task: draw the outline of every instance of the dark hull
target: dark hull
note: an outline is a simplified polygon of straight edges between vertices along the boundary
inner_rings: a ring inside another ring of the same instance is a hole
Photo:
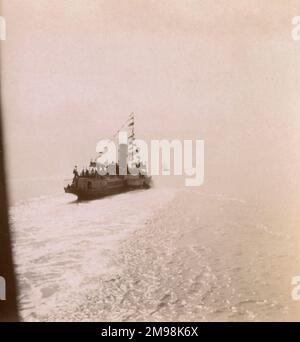
[[[148,180],[144,179],[139,180],[135,178],[131,178],[130,180],[123,180],[118,183],[113,184],[104,186],[100,186],[94,181],[92,181],[91,188],[88,188],[85,186],[86,182],[90,182],[90,180],[82,178],[77,185],[73,184],[66,187],[64,189],[66,193],[74,194],[80,200],[90,200],[97,199],[116,194],[118,194],[138,189],[148,189],[150,186],[150,177]]]
[[[69,189],[65,188],[65,192],[68,193],[76,195],[78,199],[83,201],[86,200],[90,200],[99,199],[104,197],[122,193],[130,191],[135,190],[135,188],[122,187],[122,188],[107,190],[109,191],[83,191],[76,189]]]

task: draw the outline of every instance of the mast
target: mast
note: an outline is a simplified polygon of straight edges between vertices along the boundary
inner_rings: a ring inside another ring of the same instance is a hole
[[[136,154],[136,152],[138,152],[137,148],[135,144],[135,128],[134,124],[135,124],[134,112],[132,112],[127,119],[121,126],[112,136],[109,140],[108,138],[108,143],[110,142],[114,142],[116,137],[123,128],[126,129],[128,136],[126,151],[126,155],[127,165],[129,164],[133,164],[134,162],[134,158]],[[98,157],[97,155],[96,160],[99,156],[100,158],[103,153],[104,152],[98,152]],[[118,144],[118,157],[120,154],[120,147]]]
[[[134,146],[135,136],[134,119],[134,113],[132,112],[129,117],[128,130],[129,130],[128,143],[128,154],[130,158],[131,156],[131,160],[133,163],[134,153]]]

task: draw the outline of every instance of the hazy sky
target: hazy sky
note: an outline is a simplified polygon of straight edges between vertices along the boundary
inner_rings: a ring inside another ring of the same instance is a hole
[[[2,74],[6,137],[10,177],[25,177],[66,175],[75,162],[82,163],[92,155],[99,139],[108,137],[126,118],[131,111],[136,112],[137,130],[140,135],[182,137],[187,130],[206,140],[207,182],[213,179],[229,183],[234,180],[232,173],[241,175],[239,185],[275,187],[284,178],[290,192],[298,186],[299,175],[300,79],[300,43],[291,39],[292,17],[300,14],[300,2],[287,0],[217,0],[35,0],[2,0],[2,10],[7,22],[7,40],[2,43]]]

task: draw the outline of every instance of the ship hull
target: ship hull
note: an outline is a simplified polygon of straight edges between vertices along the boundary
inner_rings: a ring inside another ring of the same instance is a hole
[[[118,194],[134,190],[133,188],[128,188],[126,187],[107,191],[103,192],[104,191],[94,192],[82,191],[74,189],[66,189],[65,187],[65,192],[68,193],[72,194],[76,196],[78,200],[85,201],[103,198],[104,197]]]
[[[86,177],[80,177],[73,181],[72,185],[70,185],[64,188],[65,192],[77,196],[78,200],[91,200],[100,198],[137,189],[148,189],[150,186],[151,177],[127,176],[111,176],[109,177],[104,177],[95,179]]]

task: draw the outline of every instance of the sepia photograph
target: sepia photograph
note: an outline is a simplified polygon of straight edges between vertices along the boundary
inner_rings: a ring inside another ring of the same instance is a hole
[[[99,337],[121,336],[131,340],[141,333],[137,328],[118,330],[113,323],[155,323],[144,336],[199,336],[202,322],[300,322],[300,1],[293,0],[0,0],[1,159],[0,178],[1,191],[0,260],[0,322],[84,322],[111,323],[99,329]],[[181,322],[190,322],[183,332],[176,326]]]

